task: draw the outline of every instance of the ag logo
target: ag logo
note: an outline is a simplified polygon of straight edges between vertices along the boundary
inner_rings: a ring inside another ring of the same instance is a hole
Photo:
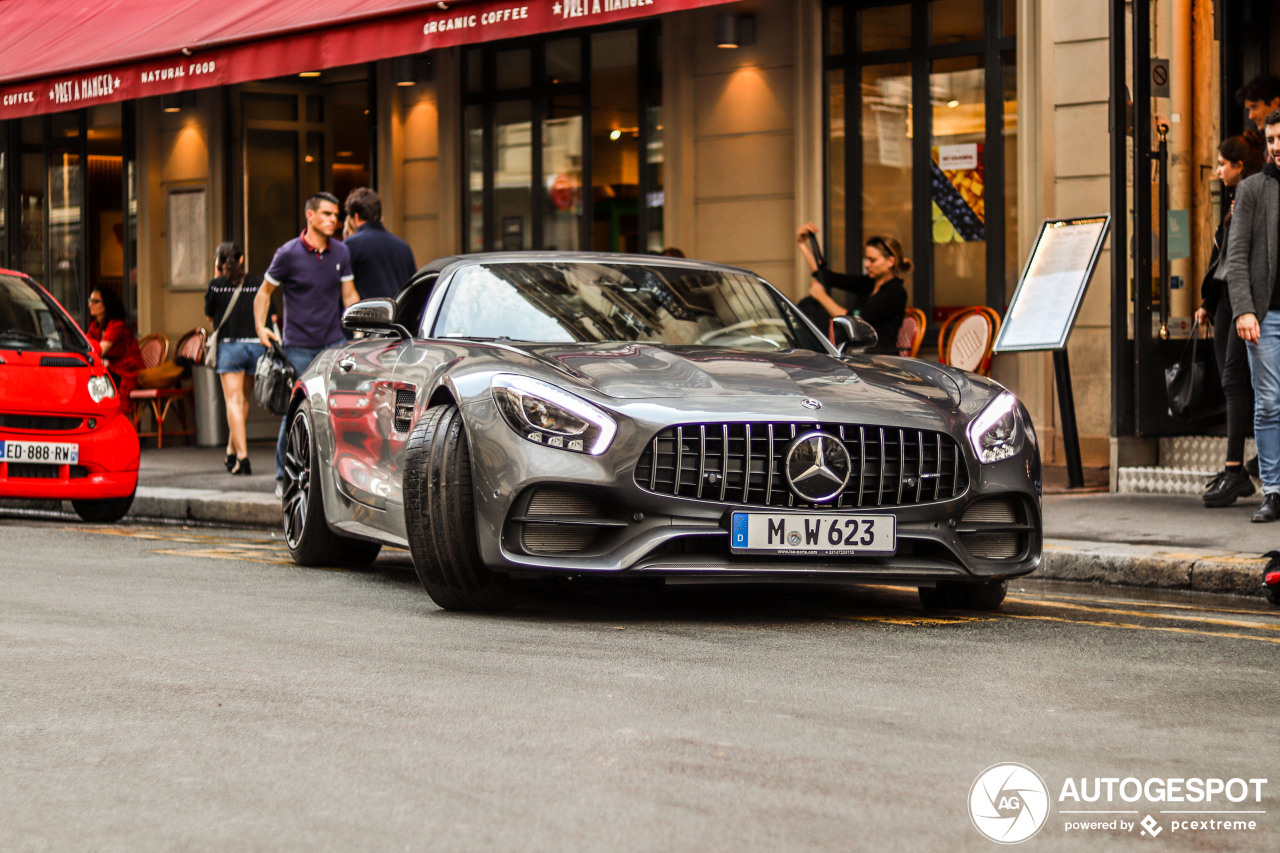
[[[1022,764],[1005,763],[991,766],[975,779],[969,794],[969,813],[975,828],[988,839],[1000,843],[1011,844],[1024,841],[1035,835],[1045,824],[1049,811],[1049,797],[1046,785],[1038,774]]]

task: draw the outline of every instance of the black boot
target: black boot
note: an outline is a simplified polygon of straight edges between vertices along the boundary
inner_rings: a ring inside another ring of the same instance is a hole
[[[1253,515],[1251,521],[1257,523],[1265,523],[1274,522],[1280,519],[1280,493],[1268,493],[1264,495],[1263,503]]]
[[[1209,485],[1202,494],[1202,499],[1206,507],[1215,508],[1229,506],[1239,498],[1252,495],[1256,489],[1251,479],[1242,466],[1227,466]]]

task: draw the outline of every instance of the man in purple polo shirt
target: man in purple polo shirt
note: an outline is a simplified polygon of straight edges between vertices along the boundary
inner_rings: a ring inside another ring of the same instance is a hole
[[[272,295],[278,287],[283,291],[284,320],[283,351],[295,370],[301,374],[321,350],[345,342],[340,320],[343,310],[358,300],[348,250],[340,241],[332,239],[338,224],[338,199],[330,193],[320,191],[308,199],[305,206],[306,230],[277,250],[254,300],[255,325],[259,341],[268,347],[280,337],[266,326]],[[287,424],[282,418],[276,454],[277,494],[282,491]]]

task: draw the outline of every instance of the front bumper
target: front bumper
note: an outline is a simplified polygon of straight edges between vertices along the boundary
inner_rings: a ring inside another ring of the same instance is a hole
[[[621,433],[608,452],[596,458],[531,444],[518,436],[485,404],[468,407],[472,459],[506,460],[505,464],[473,465],[479,545],[488,566],[515,575],[631,574],[680,578],[818,580],[853,579],[927,583],[939,580],[993,580],[1029,574],[1039,566],[1043,547],[1038,452],[1030,442],[1019,456],[982,466],[966,451],[967,487],[953,498],[890,508],[816,511],[866,515],[888,513],[896,518],[897,548],[893,555],[785,556],[730,552],[730,514],[736,510],[764,511],[759,507],[654,494],[635,483],[635,462],[652,432],[644,425],[631,436]]]
[[[0,497],[32,499],[83,500],[119,498],[134,494],[137,485],[140,451],[136,430],[129,418],[119,413],[106,417],[94,414],[82,416],[76,429],[51,431],[0,429],[0,440],[11,440],[71,443],[79,444],[79,459],[75,465],[43,465],[0,462]],[[88,425],[91,419],[95,422],[91,429]]]

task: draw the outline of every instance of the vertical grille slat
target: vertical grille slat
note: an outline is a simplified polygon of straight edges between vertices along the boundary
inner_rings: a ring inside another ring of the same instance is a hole
[[[775,461],[774,424],[770,423],[768,426],[768,450],[767,469],[764,504],[767,506],[772,504],[773,481],[775,470]]]
[[[721,484],[719,500],[723,502],[726,496],[728,483],[729,471],[729,448],[730,440],[729,425],[725,424],[722,428],[721,480]]]
[[[699,428],[699,440],[698,461],[699,467],[697,485],[697,497],[701,499],[706,472],[705,468],[706,458],[706,426],[702,424]]]
[[[650,459],[650,467],[649,490],[656,491],[658,467],[658,450],[660,435],[654,437],[650,445],[649,455]]]
[[[916,478],[917,484],[915,500],[916,503],[920,503],[923,489],[925,456],[923,431],[917,431],[917,463]]]
[[[909,505],[953,499],[967,490],[968,481],[960,445],[946,433],[872,425],[781,422],[718,422],[706,424],[682,424],[663,429],[649,441],[635,467],[635,484],[651,493],[746,506],[781,506],[808,509],[860,509]],[[817,429],[840,441],[849,454],[851,466],[856,466],[842,494],[816,506],[794,495],[785,478],[784,459],[791,444],[798,435]],[[917,479],[913,489],[906,486],[911,475]],[[718,487],[707,479],[718,476]]]
[[[675,454],[675,470],[673,490],[674,494],[679,494],[681,482],[681,472],[683,461],[683,427],[676,427]]]

